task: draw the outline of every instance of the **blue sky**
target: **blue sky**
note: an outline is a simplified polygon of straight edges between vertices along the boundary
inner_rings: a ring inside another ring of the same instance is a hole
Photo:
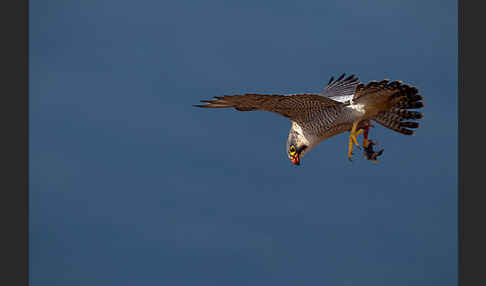
[[[140,1],[103,1],[30,1],[30,279],[32,285],[450,285],[457,282],[457,1]],[[344,72],[357,74],[363,82],[388,78],[415,84],[425,97],[424,119],[415,136],[409,137],[378,127],[371,132],[385,150],[377,165],[358,156],[351,164],[346,158],[347,134],[342,134],[321,143],[304,157],[300,167],[292,166],[284,151],[290,123],[287,119],[271,113],[197,109],[191,106],[212,96],[250,92],[275,93],[319,92],[331,77]]]

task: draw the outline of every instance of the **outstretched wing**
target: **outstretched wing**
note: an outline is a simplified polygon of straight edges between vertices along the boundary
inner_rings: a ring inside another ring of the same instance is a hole
[[[275,95],[255,94],[246,94],[244,95],[237,95],[217,97],[212,100],[200,100],[207,104],[201,105],[193,105],[197,107],[210,108],[234,108],[240,111],[247,111],[260,110],[277,113],[292,120],[303,120],[312,113],[330,106],[341,105],[342,103],[326,97],[316,94]]]
[[[320,94],[321,95],[340,102],[346,102],[352,99],[355,94],[356,87],[359,85],[358,79],[355,75],[351,75],[346,78],[344,72],[337,80],[333,81],[335,77],[331,77],[327,85]]]

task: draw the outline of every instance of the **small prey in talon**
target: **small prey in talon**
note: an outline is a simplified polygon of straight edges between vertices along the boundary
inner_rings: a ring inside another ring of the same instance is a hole
[[[363,152],[367,160],[371,160],[375,163],[377,163],[377,157],[383,153],[384,149],[376,151],[372,147],[378,145],[372,141],[373,140],[368,139],[369,129],[375,126],[369,121],[363,123],[365,124],[357,131],[356,131],[358,123],[354,124],[350,132],[348,159],[352,162],[352,151],[355,146],[360,149],[361,149],[359,145],[357,140],[357,136],[362,133],[363,135],[363,142],[362,144],[363,148]]]
[[[382,149],[378,151],[374,151],[373,148],[376,144],[370,140],[368,140],[368,145],[366,146],[364,146],[364,153],[365,157],[367,160],[371,160],[375,163],[377,163],[377,157],[381,155],[383,153],[384,149]]]
[[[375,127],[370,123],[372,122],[368,122],[368,124],[362,129],[364,130],[363,135],[363,149],[365,157],[367,160],[371,160],[375,163],[377,163],[377,157],[381,155],[383,153],[384,149],[382,149],[378,151],[374,151],[373,146],[377,146],[376,145],[372,140],[368,139],[369,129],[371,127]]]

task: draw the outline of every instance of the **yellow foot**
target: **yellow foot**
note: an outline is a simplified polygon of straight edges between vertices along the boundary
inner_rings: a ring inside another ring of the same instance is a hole
[[[356,137],[363,131],[361,130],[357,132],[356,130],[359,122],[357,121],[358,122],[354,122],[352,128],[350,132],[349,138],[348,155],[348,159],[351,160],[352,156],[352,152],[354,148],[354,144],[359,147],[359,145]]]

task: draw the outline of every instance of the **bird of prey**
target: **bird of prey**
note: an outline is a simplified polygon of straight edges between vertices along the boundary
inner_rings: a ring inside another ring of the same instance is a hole
[[[250,93],[242,95],[233,95],[217,96],[210,100],[200,100],[205,104],[193,106],[205,108],[234,108],[239,111],[248,111],[261,110],[277,113],[291,120],[291,126],[286,145],[287,155],[293,164],[300,165],[302,157],[320,142],[331,137],[344,132],[350,132],[347,157],[351,160],[354,145],[360,147],[356,137],[363,132],[363,140],[362,144],[366,159],[376,162],[376,159],[384,150],[377,151],[372,150],[375,143],[368,139],[368,131],[374,121],[393,131],[407,135],[414,135],[413,129],[420,127],[418,122],[412,121],[424,118],[421,113],[409,109],[417,109],[425,106],[421,101],[424,97],[418,94],[419,90],[415,87],[403,84],[399,81],[391,81],[386,79],[380,82],[372,81],[365,85],[354,75],[347,76],[343,74],[336,80],[332,77],[322,91],[317,94],[308,93],[287,95]]]

